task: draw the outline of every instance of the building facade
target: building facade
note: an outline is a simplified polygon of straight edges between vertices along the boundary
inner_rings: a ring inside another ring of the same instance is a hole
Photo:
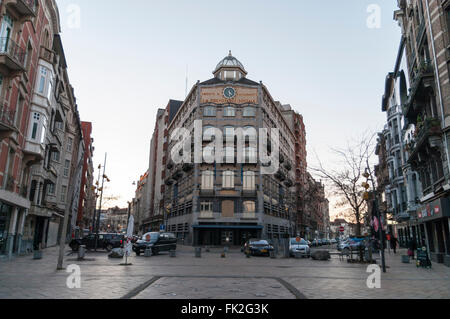
[[[0,151],[0,254],[10,257],[14,254],[25,253],[57,244],[62,231],[62,220],[66,214],[75,214],[71,209],[78,204],[71,203],[75,197],[78,202],[77,191],[70,191],[79,187],[75,178],[79,166],[77,160],[84,151],[80,122],[75,98],[68,78],[66,61],[61,41],[58,9],[54,0],[38,1],[28,0],[26,1],[1,1],[0,6],[1,13],[0,20],[0,92],[1,96],[0,129],[1,146]]]
[[[398,9],[394,15],[401,28],[402,38],[394,72],[390,73],[387,78],[385,95],[383,99],[383,109],[388,115],[388,124],[384,132],[387,142],[389,175],[390,182],[386,189],[387,208],[394,216],[400,242],[404,244],[412,240],[416,241],[418,245],[427,247],[433,261],[450,265],[450,238],[449,233],[450,219],[450,174],[449,147],[450,101],[449,65],[450,25],[449,15],[450,11],[450,1],[410,0],[398,0]]]

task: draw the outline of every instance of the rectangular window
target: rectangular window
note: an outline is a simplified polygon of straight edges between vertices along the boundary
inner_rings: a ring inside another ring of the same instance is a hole
[[[253,107],[245,107],[243,110],[243,116],[246,117],[252,117],[256,116],[255,108]]]
[[[41,66],[40,69],[40,77],[38,91],[40,94],[44,94],[45,86],[47,75],[47,70],[46,68]]]
[[[55,193],[55,185],[53,184],[48,184],[47,187],[47,194],[50,195],[54,195]]]
[[[60,153],[57,151],[53,152],[52,153],[52,160],[56,162],[59,162],[60,158]]]
[[[210,190],[214,189],[214,173],[211,171],[204,171],[202,174],[202,182],[201,186],[202,190]]]
[[[234,188],[234,172],[232,171],[227,171],[223,172],[223,188]]]
[[[213,203],[211,202],[202,202],[201,205],[201,212],[204,213],[209,213],[207,212],[212,213],[213,211]]]
[[[235,115],[235,108],[233,107],[224,107],[224,116],[227,117],[234,117]]]
[[[61,202],[65,202],[66,200],[67,186],[62,186],[61,191]]]
[[[67,177],[69,176],[70,164],[70,160],[65,160],[64,171],[64,176]]]
[[[243,181],[243,189],[252,191],[256,189],[256,184],[255,173],[250,171],[248,172],[244,172]]]
[[[72,152],[73,140],[73,139],[69,137],[67,141],[67,150],[68,152]]]
[[[213,106],[205,106],[204,109],[204,116],[209,116],[211,117],[216,116],[216,108]]]
[[[32,139],[36,139],[37,134],[38,124],[39,123],[35,122],[34,121],[32,129],[32,133],[31,137]]]

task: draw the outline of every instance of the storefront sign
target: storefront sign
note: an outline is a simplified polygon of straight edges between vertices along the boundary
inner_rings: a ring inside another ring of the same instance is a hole
[[[226,104],[230,103],[235,104],[258,104],[258,88],[235,87],[231,88],[222,86],[220,87],[202,88],[201,93],[201,103],[203,104],[207,103],[222,104]],[[226,89],[231,90],[229,89],[234,89],[234,94],[230,94],[226,95],[225,92]],[[232,98],[227,98],[228,95]]]
[[[420,221],[426,221],[440,218],[445,217],[450,217],[450,198],[442,198],[422,206],[417,212],[417,216]]]

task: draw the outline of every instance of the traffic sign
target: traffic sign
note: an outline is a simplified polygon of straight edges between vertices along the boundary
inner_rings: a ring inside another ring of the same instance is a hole
[[[344,232],[345,230],[345,229],[342,225],[339,229],[340,232]]]
[[[165,231],[165,225],[160,225],[160,231]]]

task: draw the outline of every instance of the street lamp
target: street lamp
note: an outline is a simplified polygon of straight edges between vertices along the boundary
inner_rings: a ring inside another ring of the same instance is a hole
[[[369,201],[369,194],[367,191],[370,187],[369,183],[368,185],[368,181],[372,182],[374,200],[373,198],[373,210],[375,210],[376,218],[378,219],[379,225],[379,235],[381,254],[383,272],[386,273],[385,255],[384,250],[383,231],[383,227],[378,206],[377,193],[375,186],[375,182],[373,178],[369,168],[367,167],[364,174],[362,175],[367,179],[367,183],[363,183],[363,187],[367,190],[364,192],[363,196],[366,201]]]

